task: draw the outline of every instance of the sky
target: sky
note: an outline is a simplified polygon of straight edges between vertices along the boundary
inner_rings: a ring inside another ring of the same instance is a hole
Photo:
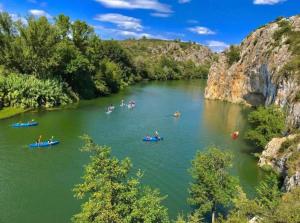
[[[149,38],[170,39],[179,39],[183,41],[191,41],[206,45],[215,51],[220,51],[232,44],[238,44],[252,31],[262,25],[274,20],[279,16],[289,16],[300,14],[300,0],[0,0],[0,11],[7,11],[14,19],[19,18],[24,18],[29,15],[38,16],[45,16],[51,21],[59,14],[69,15],[72,21],[79,19],[85,21],[95,28],[96,33],[103,39],[117,39],[140,38],[144,36]]]

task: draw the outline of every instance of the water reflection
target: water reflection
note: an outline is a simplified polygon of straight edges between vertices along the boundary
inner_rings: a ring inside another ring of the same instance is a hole
[[[230,134],[234,131],[238,131],[242,132],[245,130],[247,122],[246,119],[246,115],[247,111],[245,111],[245,107],[238,105],[212,100],[205,100],[204,103],[203,118],[203,122],[208,130],[213,132],[217,132],[223,134]]]

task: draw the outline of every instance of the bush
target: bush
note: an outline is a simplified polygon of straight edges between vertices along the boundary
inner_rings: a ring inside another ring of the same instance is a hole
[[[13,107],[32,108],[45,107],[47,108],[61,105],[65,105],[75,100],[74,95],[68,94],[66,93],[68,89],[66,85],[59,81],[54,79],[50,79],[40,80],[33,76],[26,75],[12,74],[5,76],[0,74],[0,99],[3,103],[4,107]]]
[[[262,148],[264,148],[269,141],[274,137],[281,135],[285,127],[285,116],[281,109],[274,106],[269,106],[271,107],[260,107],[256,110],[250,113],[248,119],[251,126],[251,129],[247,131],[246,135],[246,139],[247,139],[254,143],[257,147]]]
[[[227,57],[227,61],[230,66],[234,63],[239,61],[240,59],[240,50],[239,46],[237,46],[231,45],[228,51],[225,53]]]

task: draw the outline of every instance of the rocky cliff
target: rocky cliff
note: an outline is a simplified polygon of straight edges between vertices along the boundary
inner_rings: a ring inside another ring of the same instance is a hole
[[[270,166],[279,172],[284,179],[283,190],[286,191],[290,191],[297,186],[300,186],[300,135],[289,135],[291,136],[280,138],[275,138],[271,140],[268,144],[260,157],[259,162],[259,166]]]
[[[294,16],[294,17],[278,19],[278,20],[258,29],[252,33],[238,46],[238,56],[236,60],[230,61],[231,49],[225,52],[220,54],[218,60],[214,63],[210,69],[205,96],[208,99],[215,99],[224,100],[236,103],[241,103],[253,105],[264,104],[276,104],[282,107],[286,107],[288,114],[288,123],[296,127],[300,127],[300,103],[298,102],[300,98],[300,86],[299,82],[300,70],[300,16]]]

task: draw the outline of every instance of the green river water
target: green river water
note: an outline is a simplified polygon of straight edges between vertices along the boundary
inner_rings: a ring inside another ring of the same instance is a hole
[[[81,201],[75,200],[71,191],[74,184],[81,182],[81,177],[83,173],[83,165],[89,162],[89,154],[81,153],[79,149],[82,143],[78,136],[86,133],[93,137],[98,144],[104,144],[112,147],[113,154],[120,158],[128,157],[132,160],[135,170],[140,169],[144,171],[143,183],[159,188],[162,194],[168,196],[164,203],[168,207],[170,216],[174,219],[178,212],[186,212],[190,210],[186,202],[188,184],[191,179],[187,171],[190,166],[190,162],[197,150],[203,150],[210,145],[216,145],[233,152],[235,156],[233,174],[238,176],[244,189],[251,197],[254,193],[254,189],[262,175],[257,167],[255,158],[248,153],[252,150],[242,137],[247,126],[246,116],[248,112],[247,108],[237,105],[216,101],[207,101],[203,97],[205,82],[200,80],[186,81],[154,82],[135,85],[120,93],[110,97],[81,102],[71,108],[49,112],[42,111],[23,114],[17,117],[0,121],[0,223],[62,223],[69,222],[72,215],[79,211]],[[33,142],[40,134],[47,138],[53,135],[60,140],[61,144],[51,149],[30,150],[27,145]],[[14,129],[10,127],[11,123],[35,119],[41,124],[37,127],[24,129]],[[145,143],[141,140],[145,135],[153,133],[157,129],[166,140],[158,143]],[[137,107],[133,110],[119,107],[121,99],[137,101]],[[231,140],[230,133],[237,129],[241,130],[241,137],[235,141]],[[105,114],[105,109],[111,103],[116,105],[116,111],[109,115]],[[177,110],[181,111],[182,117],[177,119],[170,115]]]

